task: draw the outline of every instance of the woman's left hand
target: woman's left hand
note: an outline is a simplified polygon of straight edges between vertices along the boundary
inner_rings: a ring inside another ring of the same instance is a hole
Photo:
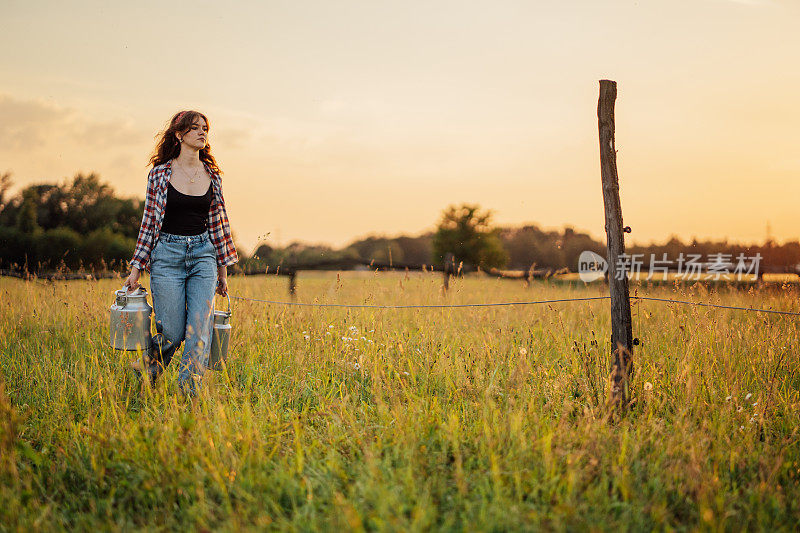
[[[215,292],[223,296],[227,295],[228,288],[227,279],[227,270],[225,266],[219,267],[218,274],[218,284]]]

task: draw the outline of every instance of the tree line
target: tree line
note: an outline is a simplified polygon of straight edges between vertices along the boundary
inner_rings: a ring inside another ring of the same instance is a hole
[[[503,268],[511,270],[526,270],[533,266],[541,268],[577,270],[580,254],[587,250],[606,256],[606,244],[569,226],[559,229],[544,229],[532,224],[515,227],[495,227],[491,222],[492,212],[481,210],[478,205],[463,204],[446,208],[435,230],[416,236],[401,235],[396,237],[370,236],[355,241],[340,249],[324,246],[294,242],[283,248],[276,248],[266,244],[259,245],[253,255],[243,261],[243,267],[251,271],[293,264],[305,264],[323,260],[355,258],[368,261],[425,264],[441,264],[448,252],[453,253],[456,261],[482,268]],[[769,239],[762,244],[741,244],[710,240],[702,241],[695,239],[685,242],[673,236],[664,243],[632,244],[625,250],[630,254],[639,254],[649,261],[651,254],[658,260],[665,256],[674,262],[683,254],[699,255],[705,260],[713,254],[729,254],[733,260],[740,254],[750,257],[761,254],[761,265],[800,266],[800,243],[796,240],[779,244]]]
[[[141,220],[144,201],[132,198],[118,198],[110,185],[103,183],[97,174],[79,175],[60,184],[41,184],[29,185],[10,198],[8,194],[12,183],[10,173],[0,174],[0,267],[11,270],[33,272],[62,269],[87,270],[121,269],[131,257]]]
[[[14,195],[10,195],[11,174],[0,174],[0,269],[33,272],[60,270],[125,270],[134,248],[144,205],[143,199],[117,197],[112,187],[102,181],[97,174],[80,174],[59,184],[36,184],[25,187]],[[527,269],[531,267],[576,270],[581,252],[589,250],[605,256],[605,243],[572,228],[544,229],[532,224],[516,227],[496,227],[492,221],[492,212],[471,204],[448,206],[442,213],[435,230],[412,236],[370,236],[356,240],[341,248],[297,242],[281,247],[260,242],[252,255],[240,254],[241,261],[233,270],[262,271],[292,264],[306,264],[322,260],[355,259],[368,261],[421,264],[441,264],[450,252],[457,262],[482,268]],[[627,252],[676,260],[681,253],[707,255],[720,253],[754,255],[760,252],[763,264],[787,266],[800,264],[800,243],[796,240],[780,244],[770,241],[757,245],[736,244],[725,241],[683,241],[675,237],[662,244],[631,245]]]

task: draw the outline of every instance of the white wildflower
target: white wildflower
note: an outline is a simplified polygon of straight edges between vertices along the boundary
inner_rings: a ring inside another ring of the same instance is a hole
[[[359,331],[357,327],[355,326],[351,326],[348,328],[351,334],[355,336],[356,335],[358,335]]]
[[[356,362],[357,363],[353,363],[355,364],[353,365],[356,370],[359,370],[361,368],[360,364]]]
[[[747,393],[744,399],[747,400],[753,395],[751,393]]]
[[[310,335],[306,334],[305,336],[304,334],[304,339],[307,340],[311,339],[310,338]]]
[[[758,404],[758,402],[756,402],[751,405],[754,407],[756,407]]]
[[[731,394],[730,396],[729,394],[725,399],[726,402],[730,401],[732,398]]]
[[[403,371],[402,374],[406,376],[409,376],[410,375],[409,372],[405,371]]]
[[[650,382],[645,382],[644,386],[644,390],[649,391],[653,389],[653,384]]]
[[[528,352],[526,348],[522,347],[519,350],[519,354],[522,356],[526,356]]]

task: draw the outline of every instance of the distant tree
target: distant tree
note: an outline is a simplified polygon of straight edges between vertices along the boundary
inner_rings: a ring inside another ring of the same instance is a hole
[[[37,202],[37,196],[33,190],[29,189],[23,192],[21,205],[16,218],[16,226],[21,232],[31,234],[36,232],[40,227],[38,223]]]
[[[347,249],[351,250],[354,256],[367,261],[390,262],[398,263],[405,261],[404,252],[402,248],[395,239],[384,237],[369,236],[369,237],[354,242],[347,246]]]
[[[66,226],[84,236],[97,229],[105,228],[132,238],[137,236],[142,214],[143,202],[137,199],[116,197],[110,185],[103,183],[96,174],[92,173],[88,175],[78,174],[71,180],[60,185],[48,184],[29,185],[8,201],[0,212],[0,226],[18,225],[20,217],[26,217],[28,221],[33,218],[30,212],[20,216],[22,210],[30,211],[30,203],[26,204],[28,198],[35,206],[37,224],[45,230]],[[0,192],[2,192],[2,181],[0,181]]]
[[[256,249],[253,255],[254,259],[266,259],[270,258],[272,254],[274,249],[270,245],[266,244],[260,244]]]
[[[28,266],[36,265],[37,261],[35,243],[33,234],[28,233],[24,233],[15,227],[4,226],[0,226],[0,267],[17,270],[21,270]]]
[[[84,266],[99,269],[123,267],[131,256],[135,243],[134,239],[114,232],[108,228],[102,228],[93,231],[84,237],[78,248],[78,254]]]
[[[77,268],[82,267],[103,268],[114,265],[121,265],[131,256],[142,217],[143,200],[116,197],[110,185],[103,183],[96,174],[78,174],[72,179],[60,184],[36,184],[27,186],[10,198],[6,198],[11,183],[10,172],[0,176],[0,264],[4,268],[27,269],[34,272],[41,268]]]
[[[403,236],[402,235],[393,240],[402,251],[403,255],[403,261],[409,263],[420,264],[429,263],[433,252],[432,243],[432,233],[429,232],[417,237]]]
[[[72,229],[65,227],[61,227],[45,231],[36,239],[37,257],[42,258],[43,266],[54,268],[66,267],[72,269],[78,268],[81,264],[81,259],[77,252],[82,241],[82,237]]]
[[[499,231],[491,226],[492,211],[481,212],[479,205],[463,204],[459,206],[450,205],[444,212],[433,239],[433,259],[436,264],[442,264],[447,254],[452,253],[457,261],[486,269],[505,266],[508,256],[499,238]]]
[[[261,243],[256,248],[253,254],[249,257],[240,252],[239,255],[240,261],[228,272],[235,271],[255,272],[264,270],[268,267],[272,268],[278,262],[274,260],[274,255],[276,251],[273,247],[265,243]]]
[[[0,175],[0,212],[1,214],[6,205],[6,196],[10,188],[12,183],[11,176],[11,172],[6,172]]]
[[[431,233],[427,233],[416,237],[402,235],[395,237],[370,236],[354,241],[347,245],[345,249],[351,251],[355,257],[368,261],[388,262],[390,258],[395,263],[425,264],[430,262],[432,254]]]
[[[329,260],[336,260],[346,258],[355,257],[353,251],[348,249],[337,250],[325,245],[314,245],[298,242],[293,242],[282,248],[273,248],[266,244],[262,244],[257,247],[252,257],[246,257],[241,253],[239,267],[247,271],[269,269],[273,271],[278,268],[286,268],[294,264],[306,264]]]

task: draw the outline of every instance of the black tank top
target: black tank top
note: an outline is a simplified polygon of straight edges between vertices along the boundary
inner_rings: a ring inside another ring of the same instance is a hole
[[[199,235],[207,231],[207,223],[212,197],[212,188],[211,183],[205,194],[201,196],[186,195],[175,189],[170,182],[168,186],[166,208],[161,230],[162,232],[176,235],[189,236]]]

